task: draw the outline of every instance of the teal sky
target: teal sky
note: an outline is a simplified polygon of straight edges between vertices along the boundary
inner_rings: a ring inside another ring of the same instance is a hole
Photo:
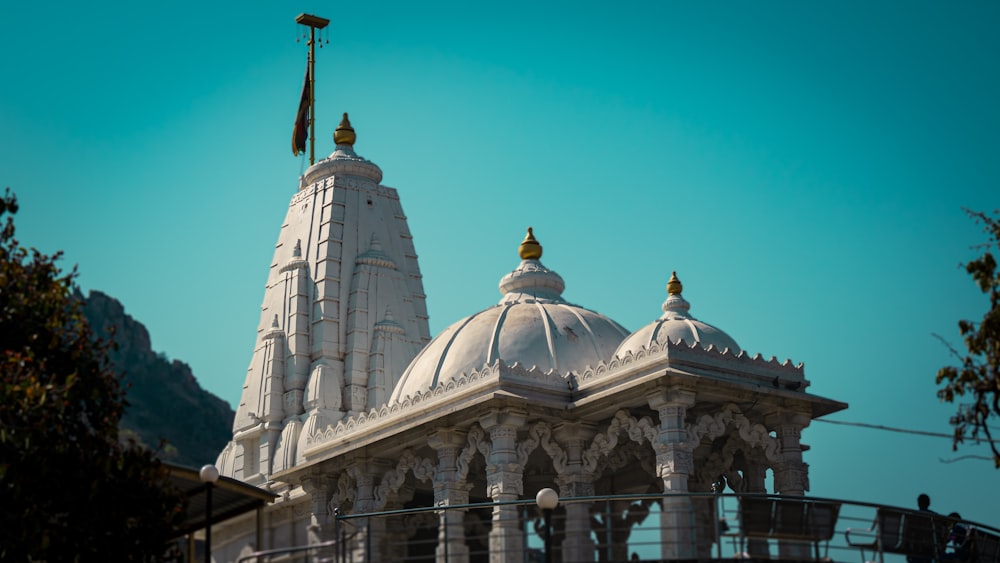
[[[959,347],[957,319],[980,317],[988,304],[959,266],[986,236],[961,210],[1000,208],[1000,4],[993,2],[571,2],[561,3],[212,2],[0,3],[0,185],[15,189],[23,207],[17,218],[20,241],[48,252],[65,250],[64,266],[79,265],[81,287],[109,292],[150,329],[154,348],[191,364],[203,387],[236,403],[252,351],[273,245],[305,161],[290,154],[290,136],[305,64],[305,44],[296,42],[295,14],[309,12],[331,18],[330,43],[317,53],[318,154],[329,154],[340,113],[348,110],[358,134],[356,151],[383,167],[385,184],[398,188],[420,256],[433,332],[498,300],[497,280],[517,265],[516,248],[529,224],[545,247],[544,263],[565,277],[567,299],[606,314],[633,331],[658,316],[670,270],[678,270],[693,316],[727,330],[747,351],[805,362],[811,392],[850,403],[835,419],[947,433],[953,408],[936,400],[934,374],[952,358],[932,334],[942,334]],[[919,492],[931,494],[934,509],[1000,525],[1000,475],[987,460],[939,461],[988,453],[986,446],[966,446],[953,454],[949,440],[815,423],[804,432],[813,494],[912,506]]]

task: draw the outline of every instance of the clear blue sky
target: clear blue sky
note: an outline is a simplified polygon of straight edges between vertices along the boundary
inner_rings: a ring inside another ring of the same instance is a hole
[[[671,269],[679,272],[695,316],[726,329],[746,350],[805,362],[812,392],[851,403],[836,419],[948,433],[951,408],[935,398],[934,373],[952,359],[931,334],[940,333],[958,345],[956,320],[980,317],[987,303],[958,266],[985,237],[960,209],[992,210],[1000,205],[1000,5],[995,2],[589,2],[543,3],[221,2],[165,3],[0,3],[0,186],[12,186],[23,204],[18,219],[20,240],[48,252],[64,249],[66,268],[79,263],[81,286],[113,294],[150,330],[154,348],[191,364],[202,386],[235,404],[251,354],[273,244],[304,163],[290,154],[290,135],[305,63],[305,45],[296,41],[295,14],[309,12],[331,18],[330,41],[318,54],[318,153],[328,154],[340,112],[349,111],[358,134],[357,151],[382,166],[386,184],[399,189],[420,256],[433,332],[498,300],[496,283],[517,264],[516,247],[530,224],[545,247],[545,263],[567,279],[566,297],[635,329],[657,317]],[[814,493],[910,506],[926,491],[937,510],[999,523],[1000,475],[988,461],[939,462],[965,454],[987,455],[986,446],[968,446],[953,454],[948,440],[815,423],[804,433]]]

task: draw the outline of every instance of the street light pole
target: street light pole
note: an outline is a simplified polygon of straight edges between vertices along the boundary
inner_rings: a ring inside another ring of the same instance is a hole
[[[206,512],[205,516],[206,520],[205,537],[205,563],[211,563],[211,557],[212,498],[214,486],[219,477],[219,471],[214,465],[208,464],[202,467],[199,473],[200,480],[206,484]]]
[[[544,551],[545,563],[552,563],[552,557],[551,536],[552,538],[551,521],[552,512],[558,505],[559,501],[559,497],[557,492],[551,488],[544,488],[539,490],[536,496],[536,504],[542,511],[544,518],[545,537],[544,538]]]

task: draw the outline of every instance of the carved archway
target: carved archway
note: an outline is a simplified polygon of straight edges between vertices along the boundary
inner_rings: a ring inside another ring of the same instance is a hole
[[[380,483],[374,490],[374,510],[379,511],[384,509],[391,498],[402,486],[408,473],[412,472],[413,476],[418,480],[433,483],[437,470],[436,465],[430,459],[417,457],[412,450],[407,449],[403,453],[395,468],[390,470],[385,473]]]
[[[617,411],[605,431],[596,435],[591,444],[582,454],[584,471],[590,473],[595,472],[601,460],[612,452],[618,446],[620,435],[624,432],[630,440],[640,444],[647,443],[658,453],[660,448],[658,437],[659,431],[649,416],[636,419],[625,409]]]

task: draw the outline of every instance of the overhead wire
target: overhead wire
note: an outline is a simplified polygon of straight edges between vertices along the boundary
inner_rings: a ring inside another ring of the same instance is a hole
[[[954,439],[954,434],[943,433],[909,429],[900,428],[860,422],[841,421],[824,419],[815,419],[815,421],[838,425],[850,426],[881,430],[909,434]],[[966,437],[969,441],[988,443],[1000,443],[1000,440],[977,437],[976,438]]]

